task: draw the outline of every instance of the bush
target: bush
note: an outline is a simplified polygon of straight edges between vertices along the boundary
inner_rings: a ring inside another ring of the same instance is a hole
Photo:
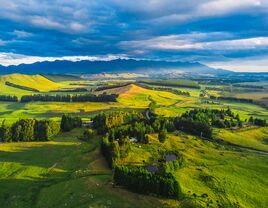
[[[158,135],[158,138],[161,143],[164,143],[167,137],[167,130],[165,129],[163,130],[161,130]]]
[[[63,132],[67,132],[73,130],[71,129],[77,128],[82,126],[82,122],[81,118],[77,117],[73,117],[65,114],[62,116],[60,128]]]
[[[60,126],[59,123],[56,122],[51,120],[44,120],[42,121],[36,121],[35,126],[35,136],[36,140],[42,141],[46,141],[51,140],[52,137],[58,134],[60,130]]]
[[[81,139],[85,141],[89,141],[94,138],[95,134],[94,130],[90,129],[86,129],[83,133],[83,135]]]

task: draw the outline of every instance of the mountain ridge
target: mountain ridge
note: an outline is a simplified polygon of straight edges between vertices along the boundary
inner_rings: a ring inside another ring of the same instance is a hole
[[[94,74],[106,72],[108,73],[129,72],[141,72],[145,73],[156,72],[160,72],[165,70],[169,70],[180,71],[188,73],[209,74],[228,74],[234,72],[222,69],[215,69],[207,66],[198,62],[165,61],[147,60],[123,59],[115,59],[110,61],[94,61],[84,60],[73,62],[75,61],[62,60],[38,62],[31,64],[25,64],[5,66],[0,65],[0,74],[9,74],[14,73],[33,74],[50,73],[61,74]]]

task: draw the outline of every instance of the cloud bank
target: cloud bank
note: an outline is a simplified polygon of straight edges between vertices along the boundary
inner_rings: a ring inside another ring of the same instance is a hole
[[[248,71],[257,70],[257,66],[249,68],[249,62],[253,65],[257,64],[257,60],[261,60],[268,55],[268,0],[193,0],[189,1],[179,0],[138,0],[134,1],[110,0],[93,0],[89,1],[75,0],[45,0],[41,1],[35,0],[28,1],[20,0],[0,0],[0,64],[6,65],[10,64],[29,63],[33,61],[52,60],[73,60],[109,57],[109,53],[116,57],[121,57],[172,60],[183,60],[196,61],[228,67],[233,63],[237,63],[241,60],[248,64],[242,63],[238,70]],[[262,70],[266,70],[264,64]]]

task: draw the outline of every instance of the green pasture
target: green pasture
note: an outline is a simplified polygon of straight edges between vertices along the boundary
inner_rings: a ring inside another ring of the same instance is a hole
[[[268,168],[267,164],[268,160],[267,155],[252,152],[245,150],[237,149],[231,146],[225,146],[214,143],[192,136],[177,131],[175,134],[169,134],[164,144],[158,142],[157,135],[151,135],[149,138],[149,144],[131,144],[131,151],[127,158],[121,160],[121,164],[136,165],[141,165],[156,164],[159,150],[169,151],[178,150],[183,154],[184,160],[183,167],[176,171],[175,174],[180,184],[185,198],[179,202],[181,207],[198,207],[197,204],[203,207],[242,207],[244,208],[265,207],[268,202],[267,196],[268,192],[267,184]]]
[[[1,207],[6,208],[23,208],[36,207],[40,208],[69,207],[136,207],[138,203],[140,207],[162,207],[164,203],[170,202],[152,197],[135,194],[119,188],[112,185],[112,172],[107,166],[106,162],[99,152],[100,138],[96,138],[89,143],[83,142],[76,139],[83,131],[80,129],[76,129],[69,133],[63,133],[56,137],[54,141],[49,142],[12,143],[0,144],[0,199]]]

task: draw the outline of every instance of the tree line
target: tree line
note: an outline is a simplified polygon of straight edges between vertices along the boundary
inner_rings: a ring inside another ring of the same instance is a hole
[[[51,120],[45,120],[25,119],[20,119],[20,120],[16,122],[10,126],[6,124],[4,120],[0,128],[0,138],[2,142],[10,142],[14,141],[15,142],[22,141],[26,142],[31,141],[49,141],[55,135],[59,133],[60,129],[59,123],[56,122]]]
[[[116,102],[116,100],[118,96],[117,94],[104,94],[96,95],[92,94],[78,95],[49,95],[36,94],[32,95],[25,95],[21,97],[21,102],[25,103],[26,102],[33,102],[37,101],[46,102]]]
[[[32,88],[20,85],[12,83],[7,81],[6,83],[5,81],[5,85],[20,89],[34,92],[40,92],[40,91],[34,88]]]
[[[220,96],[218,97],[214,96],[210,96],[210,99],[215,100],[223,100],[228,101],[241,102],[248,103],[252,103],[255,101],[252,99],[243,98],[229,97]]]
[[[133,83],[134,82],[130,82],[126,83],[113,85],[107,85],[101,86],[96,88],[95,91],[101,91],[105,90],[114,89],[122,87],[127,86]]]
[[[77,88],[73,89],[66,89],[54,90],[48,91],[51,92],[87,92],[89,91],[85,88]]]
[[[153,85],[167,86],[176,87],[181,87],[190,88],[199,89],[201,88],[197,82],[189,80],[141,80],[143,81],[139,81],[139,83],[143,83]]]
[[[137,83],[136,85],[146,89],[160,91],[168,92],[178,95],[188,96],[189,98],[190,94],[191,93],[184,91],[182,91],[180,90],[167,87],[154,87],[140,83]]]
[[[126,187],[132,191],[144,194],[148,194],[152,193],[164,197],[178,199],[181,195],[181,190],[179,184],[175,178],[172,173],[158,174],[153,174],[147,171],[140,167],[117,166],[116,165],[114,172],[114,180],[116,184],[122,186]]]
[[[7,102],[18,102],[18,97],[17,96],[5,95],[0,95],[0,101]]]
[[[112,112],[108,114],[102,113],[99,114],[93,118],[93,128],[95,128],[96,129],[98,133],[103,134],[103,133],[107,133],[110,128],[124,124],[128,123],[133,122],[142,118],[144,118],[144,115],[141,113],[135,111],[127,112],[121,111],[117,111],[119,112]]]
[[[0,127],[0,141],[5,142],[17,142],[22,141],[20,142],[39,141],[47,141],[51,140],[53,136],[57,135],[60,131],[60,130],[64,132],[72,130],[73,128],[82,127],[82,122],[81,118],[63,114],[62,118],[60,123],[52,120],[47,120],[25,119],[21,119],[11,125],[7,125],[5,121],[3,121]]]

